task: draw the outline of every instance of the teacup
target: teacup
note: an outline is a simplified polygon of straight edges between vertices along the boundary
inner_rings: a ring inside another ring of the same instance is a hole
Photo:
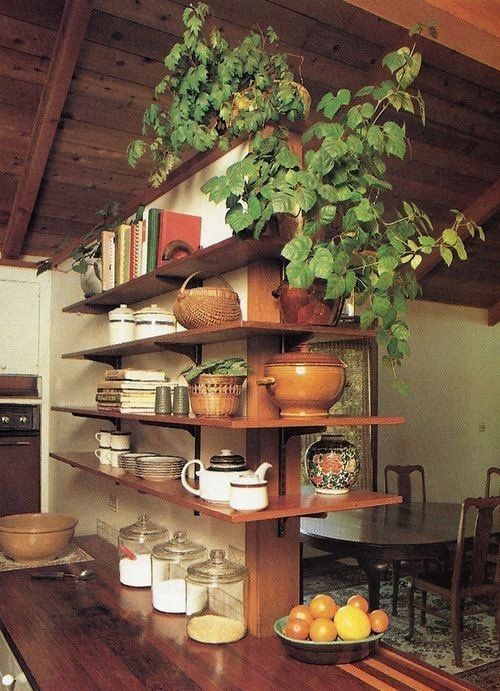
[[[130,444],[131,432],[124,432],[112,431],[110,434],[110,446],[112,450],[126,451],[130,450]]]
[[[95,437],[98,441],[101,448],[111,448],[111,431],[102,429],[97,433],[96,432]]]
[[[109,453],[110,463],[112,467],[116,468],[120,468],[120,458],[121,456],[124,452],[124,450],[109,449]]]
[[[108,447],[100,447],[94,451],[95,454],[101,464],[109,465],[111,462],[111,456],[110,458],[111,449]]]

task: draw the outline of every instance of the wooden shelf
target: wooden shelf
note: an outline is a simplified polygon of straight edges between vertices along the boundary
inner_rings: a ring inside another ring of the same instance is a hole
[[[110,363],[118,357],[171,350],[193,356],[196,345],[240,340],[252,337],[277,335],[287,337],[289,341],[301,341],[316,335],[323,336],[329,340],[342,340],[374,338],[376,332],[372,330],[362,330],[355,326],[335,326],[337,327],[246,321],[234,321],[216,326],[188,330],[175,333],[95,348],[65,354],[61,357],[68,359],[84,359]]]
[[[311,489],[299,495],[291,495],[270,497],[269,506],[266,510],[255,512],[238,512],[225,505],[206,502],[197,498],[186,491],[179,480],[147,481],[120,469],[100,464],[93,453],[80,452],[56,453],[49,453],[54,460],[62,462],[76,468],[110,480],[116,483],[165,500],[172,503],[230,523],[243,523],[306,515],[315,515],[327,512],[342,511],[398,503],[402,500],[400,496],[377,493],[364,490],[353,490],[347,494],[338,496],[318,495]]]
[[[123,303],[131,304],[178,289],[183,279],[196,272],[199,279],[205,279],[240,268],[261,258],[279,258],[284,242],[280,240],[268,239],[242,239],[236,236],[222,241],[183,258],[169,261],[156,270],[109,290],[63,308],[63,312],[76,313],[103,313]]]
[[[51,406],[52,411],[69,413],[81,417],[114,420],[118,419],[136,421],[154,425],[188,429],[198,427],[207,427],[227,429],[239,429],[322,428],[328,426],[347,426],[404,424],[404,417],[358,416],[296,417],[260,418],[238,417],[231,418],[215,417],[174,416],[147,414],[113,413],[108,411],[102,411],[92,408],[65,406]]]

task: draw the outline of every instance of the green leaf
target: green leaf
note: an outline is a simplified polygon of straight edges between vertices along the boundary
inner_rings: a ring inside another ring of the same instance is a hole
[[[310,237],[302,235],[293,238],[285,244],[281,252],[282,256],[290,261],[294,261],[305,262],[307,259],[312,246],[312,240]]]
[[[411,260],[410,263],[411,266],[415,271],[420,264],[421,264],[422,260],[422,256],[420,255],[414,255]]]
[[[296,287],[309,288],[314,279],[314,274],[309,266],[301,261],[291,261],[286,268],[286,275],[289,282],[292,287]]]
[[[300,167],[300,160],[298,156],[287,148],[288,147],[283,147],[278,153],[275,160],[280,165],[288,169],[291,168]]]
[[[316,278],[328,279],[333,269],[333,259],[331,254],[327,248],[319,247],[314,254],[310,262],[310,267]]]
[[[453,252],[447,247],[441,247],[440,246],[439,251],[444,262],[445,262],[446,266],[450,266],[453,260]]]
[[[238,204],[232,208],[226,213],[225,220],[236,233],[248,228],[253,224],[253,220],[250,214],[244,211],[244,210],[240,204]]]
[[[345,281],[344,277],[336,274],[333,274],[328,277],[326,290],[325,293],[325,299],[335,299],[340,297],[345,294]]]
[[[396,321],[391,327],[390,331],[398,340],[402,341],[406,341],[410,338],[410,333],[408,327],[405,323],[401,321]]]
[[[295,190],[293,197],[293,204],[298,204],[299,207],[305,212],[309,211],[315,204],[317,200],[317,196],[314,190],[303,187],[299,187],[299,188]]]
[[[361,312],[360,317],[360,328],[365,329],[369,328],[375,319],[376,317],[373,311],[368,309]]]
[[[372,308],[373,313],[377,316],[383,317],[388,311],[391,307],[390,300],[386,297],[377,295],[373,295]]]
[[[334,219],[336,215],[337,207],[334,205],[326,205],[321,208],[319,214],[319,220],[321,224],[326,225],[330,224]]]
[[[392,52],[384,56],[382,61],[382,65],[387,67],[391,73],[395,72],[406,64],[406,56],[400,52],[401,50],[400,48],[398,51]]]
[[[262,207],[261,203],[258,198],[254,194],[250,194],[248,198],[247,205],[248,212],[253,220],[257,220],[260,216],[262,211]]]
[[[368,129],[366,137],[369,144],[373,148],[379,153],[383,153],[384,145],[384,138],[383,133],[381,127],[375,125],[371,125]]]
[[[395,379],[392,384],[394,388],[398,391],[398,393],[404,396],[405,396],[409,395],[410,391],[410,387],[408,383],[404,381],[399,379]]]
[[[333,138],[334,137],[328,137],[323,141],[322,148],[334,159],[338,159],[345,155],[348,151],[348,147],[347,143],[342,140]]]
[[[218,176],[210,179],[201,187],[201,191],[209,196],[209,199],[215,203],[219,203],[225,200],[229,196],[230,192],[226,176]]]
[[[449,245],[453,246],[457,243],[458,237],[459,237],[457,233],[454,229],[448,228],[443,231],[442,235],[444,242]]]
[[[354,212],[357,219],[362,222],[366,222],[371,221],[374,217],[372,208],[368,199],[364,198],[358,206],[354,207]]]
[[[324,95],[317,106],[317,110],[319,111],[323,110],[326,117],[330,119],[334,116],[343,105],[348,105],[351,98],[351,92],[346,89],[340,89],[335,97],[331,92]]]
[[[353,106],[348,112],[347,116],[346,123],[349,128],[353,130],[361,124],[363,123],[363,117],[360,111],[360,106]]]

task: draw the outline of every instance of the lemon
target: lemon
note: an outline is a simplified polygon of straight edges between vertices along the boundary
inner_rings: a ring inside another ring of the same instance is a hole
[[[345,605],[338,610],[335,615],[334,621],[339,637],[344,640],[349,640],[353,641],[363,639],[369,636],[371,632],[371,625],[368,615],[358,607],[354,607],[350,605]]]

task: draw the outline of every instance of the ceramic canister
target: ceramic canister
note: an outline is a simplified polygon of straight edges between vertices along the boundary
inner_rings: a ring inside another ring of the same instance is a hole
[[[139,339],[174,333],[176,329],[176,324],[174,315],[156,304],[153,304],[138,310],[134,313],[135,317],[135,338]]]
[[[342,435],[328,434],[323,434],[320,439],[312,443],[306,450],[304,460],[307,474],[317,493],[326,494],[342,494],[347,493],[358,478],[360,467],[359,457],[356,447]]]
[[[121,305],[108,313],[109,325],[109,338],[110,344],[115,344],[134,340],[135,336],[135,321],[133,309],[128,308],[126,304],[121,304]]]

